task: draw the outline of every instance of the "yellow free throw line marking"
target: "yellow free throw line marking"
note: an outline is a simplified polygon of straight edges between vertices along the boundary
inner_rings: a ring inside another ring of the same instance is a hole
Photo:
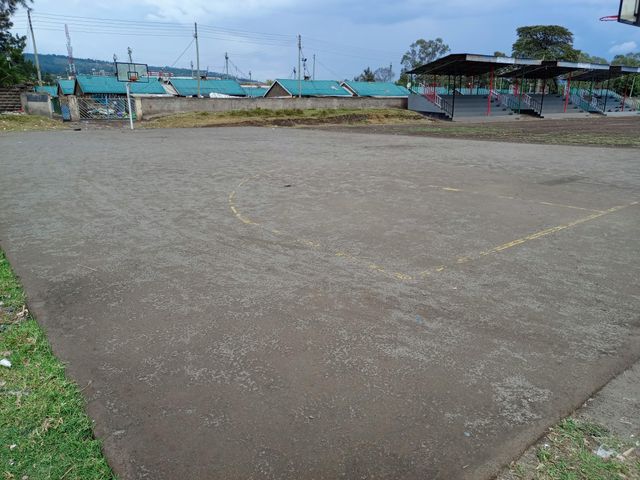
[[[464,189],[430,184],[427,187],[449,192],[457,192],[477,195],[481,195],[504,199],[516,200],[526,202],[531,202],[542,205],[549,206],[573,209],[594,212],[603,212],[600,210],[570,205],[542,201],[521,199],[512,196],[502,195],[496,195],[491,193]]]
[[[638,202],[633,202],[629,204],[618,206],[581,218],[571,222],[546,229],[509,242],[495,247],[489,250],[481,252],[479,256],[484,256],[503,251],[529,241],[544,237],[551,234],[585,223],[603,216],[638,204]]]
[[[596,212],[590,215],[562,225],[555,226],[497,246],[474,255],[467,255],[458,257],[455,264],[459,265],[468,263],[488,255],[498,253],[536,239],[541,238],[621,210],[638,204],[640,202],[636,201],[628,204],[617,206],[604,210],[596,210],[546,202],[535,202],[542,204]],[[321,244],[304,238],[294,238],[295,242],[313,249],[329,250],[336,256],[367,267],[369,271],[377,272],[401,281],[413,281],[414,276],[400,272],[393,272],[375,263],[358,258],[346,252],[334,250],[325,247]],[[235,200],[237,194],[234,189],[228,196],[229,208],[237,219],[248,225],[258,226],[265,229],[261,224],[242,215],[236,205]],[[421,272],[417,276],[423,278],[435,272],[441,272],[447,269],[447,265],[441,265]],[[450,187],[444,187],[433,185],[427,185],[432,188],[437,188],[448,191],[463,192],[477,194],[484,194],[481,192],[472,192]],[[236,188],[240,188],[249,181],[259,178],[260,175],[254,175],[243,179]],[[272,233],[278,235],[285,235],[278,229],[266,229]]]

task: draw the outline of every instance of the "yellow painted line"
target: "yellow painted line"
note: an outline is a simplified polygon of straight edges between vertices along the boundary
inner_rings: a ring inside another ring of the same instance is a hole
[[[618,206],[602,211],[593,214],[562,225],[560,225],[543,230],[495,247],[480,253],[479,256],[484,256],[500,252],[525,243],[529,241],[541,238],[578,225],[594,220],[608,214],[613,213],[638,204],[638,202],[633,202],[629,204]]]
[[[516,197],[505,195],[495,195],[487,192],[483,192],[452,187],[435,185],[426,185],[430,188],[438,189],[450,192],[458,192],[476,195],[483,195],[502,199],[517,200],[525,202],[530,202],[542,205],[549,206],[573,209],[600,213],[602,210],[587,208],[564,204],[549,202],[532,200],[522,199],[517,199]]]
[[[565,224],[548,228],[494,247],[475,255],[461,256],[456,259],[456,264],[465,264],[491,254],[498,253],[536,239],[544,237],[581,224],[638,204],[638,201],[625,205],[616,206],[605,210],[595,210],[567,205],[557,204],[549,202],[536,202],[544,205],[564,207],[595,212],[590,215]],[[336,256],[366,267],[371,271],[383,274],[396,280],[407,281],[413,280],[413,276],[400,272],[391,272],[376,263],[361,259],[343,251],[336,251],[325,247],[320,243],[303,238],[294,238],[294,242],[316,249],[320,249],[331,252]],[[228,200],[230,209],[236,218],[248,225],[262,226],[261,225],[242,215],[235,204],[236,189],[229,194]],[[436,188],[447,191],[496,196],[484,192],[466,191],[462,189],[432,185],[427,186],[431,188]],[[416,275],[421,278],[425,278],[435,272],[443,272],[448,266],[446,265],[440,265],[421,272]],[[238,185],[238,189],[252,179],[259,178],[260,174],[243,179]],[[266,229],[274,234],[281,235],[286,235],[277,229]],[[514,197],[500,196],[498,197],[511,199]]]
[[[540,201],[542,202],[538,202],[543,205],[560,207],[579,210],[586,211],[601,213],[604,211],[602,210],[588,208],[569,205],[550,202],[546,202]]]

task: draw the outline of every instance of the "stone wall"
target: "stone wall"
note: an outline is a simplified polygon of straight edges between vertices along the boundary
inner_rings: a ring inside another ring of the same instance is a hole
[[[407,109],[407,98],[378,98],[348,97],[344,98],[334,97],[283,98],[210,98],[172,97],[136,97],[135,102],[138,119],[149,119],[155,117],[178,113],[193,112],[224,112],[238,110],[250,110],[259,108],[272,110],[293,109],[373,109],[388,108]]]

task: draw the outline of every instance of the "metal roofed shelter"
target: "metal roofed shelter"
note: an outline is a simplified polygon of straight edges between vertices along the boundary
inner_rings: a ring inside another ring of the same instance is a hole
[[[78,96],[97,96],[101,95],[122,96],[126,96],[126,87],[123,82],[119,82],[115,76],[78,76],[76,79],[74,93]],[[161,83],[155,78],[149,78],[149,82],[132,82],[130,88],[132,94],[146,95],[166,95],[166,92]]]
[[[548,80],[557,78],[563,76],[569,75],[568,83],[570,84],[570,77],[573,72],[583,70],[603,69],[608,69],[608,65],[604,65],[585,63],[581,63],[553,60],[551,61],[543,61],[538,65],[523,65],[506,72],[501,73],[499,77],[512,78],[514,81],[514,95],[518,112],[527,111],[542,117],[544,112],[544,106],[545,96],[547,93],[546,88]],[[538,80],[542,80],[542,87],[541,94],[528,94],[524,92],[523,80],[536,80],[536,87]],[[559,105],[561,111],[566,114],[570,101],[569,88],[565,88],[565,99]],[[576,107],[586,111],[590,111],[588,107],[581,99],[573,98],[572,102]],[[559,113],[557,108],[552,113]]]
[[[245,92],[246,92],[247,97],[256,98],[264,97],[264,96],[268,90],[268,88],[264,87],[243,87]]]
[[[75,79],[60,79],[57,81],[58,91],[58,96],[69,95],[73,95],[75,88]]]
[[[45,93],[49,94],[51,98],[57,98],[58,96],[58,89],[57,85],[43,85],[41,86],[35,86],[35,92],[40,93]]]
[[[349,97],[353,95],[340,85],[337,81],[329,80],[303,80],[299,83],[298,80],[288,79],[277,79],[265,94],[265,97],[272,98],[278,98],[299,96],[299,84],[301,90],[301,96],[306,97]]]
[[[436,90],[436,82],[430,86],[425,84],[425,95],[431,102],[436,104],[450,119],[454,119],[456,98],[462,86],[462,77],[478,77],[489,74],[489,87],[487,93],[486,114],[490,115],[493,101],[503,102],[505,98],[500,98],[494,87],[495,75],[506,68],[517,66],[538,66],[542,64],[542,60],[492,56],[463,53],[464,54],[452,54],[438,59],[407,72],[408,74],[426,76],[432,75],[435,79],[442,76],[447,76],[449,80],[447,84],[449,87],[453,78],[453,88],[451,102],[441,96]]]
[[[640,74],[640,67],[635,67],[616,65],[600,65],[602,68],[588,70],[575,74],[571,74],[571,81],[576,83],[589,82],[589,90],[577,89],[578,94],[582,95],[588,101],[601,113],[605,113],[610,99],[616,101],[620,101],[619,107],[623,112],[627,106],[628,76]],[[622,98],[616,93],[609,89],[610,80],[625,76],[624,92]],[[631,97],[635,86],[635,78],[628,96]],[[594,85],[600,83],[599,93],[596,95]],[[633,104],[629,108],[633,109],[638,107]],[[606,88],[603,87],[606,81]]]
[[[341,83],[341,86],[347,89],[355,96],[364,97],[387,98],[391,98],[408,97],[409,93],[409,89],[391,82],[375,82],[353,81],[346,81]]]
[[[248,96],[246,92],[236,80],[200,79],[200,95],[207,97],[211,94],[216,94],[233,97],[243,97]],[[171,78],[169,83],[175,90],[179,96],[188,97],[198,96],[198,83],[197,79],[187,78]]]

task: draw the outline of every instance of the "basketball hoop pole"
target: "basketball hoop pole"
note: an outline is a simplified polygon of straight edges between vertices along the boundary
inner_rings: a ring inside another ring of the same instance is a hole
[[[133,116],[132,107],[131,103],[130,86],[130,82],[126,82],[126,88],[128,107],[129,111],[130,129],[134,131]]]

